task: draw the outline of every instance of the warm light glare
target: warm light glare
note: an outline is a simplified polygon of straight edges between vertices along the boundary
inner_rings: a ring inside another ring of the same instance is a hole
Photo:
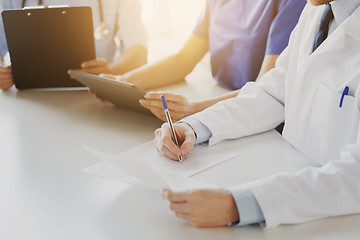
[[[204,8],[205,4],[205,0],[142,0],[143,8],[143,19],[150,35],[154,36],[178,36],[180,37],[184,35],[188,36],[193,29],[200,15]]]

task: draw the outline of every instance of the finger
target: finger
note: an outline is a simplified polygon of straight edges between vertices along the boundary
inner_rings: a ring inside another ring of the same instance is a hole
[[[177,161],[179,161],[179,157],[173,153],[163,145],[163,146],[160,147],[160,154],[166,157],[167,158]]]
[[[161,141],[162,145],[164,146],[177,156],[180,156],[181,154],[181,152],[179,148],[174,142],[172,138],[171,132],[168,126],[166,126],[162,128]]]
[[[169,156],[167,156],[163,154],[161,149],[163,146],[161,142],[161,131],[162,130],[158,129],[160,131],[155,131],[155,138],[154,140],[157,152],[162,155],[163,155],[168,158],[171,159],[171,157]],[[177,160],[179,159],[175,159],[173,160]]]
[[[116,76],[111,74],[105,74],[103,73],[98,76],[100,76],[106,78],[112,79],[112,80],[116,79]]]
[[[167,200],[173,203],[184,203],[188,201],[189,194],[186,192],[174,192],[170,190],[166,189],[165,188],[162,192],[162,195],[163,199]]]
[[[167,120],[164,112],[162,111],[158,111],[150,110],[154,115],[162,121],[165,122],[167,122]]]
[[[180,95],[170,94],[166,95],[171,97],[167,97],[166,96],[168,109],[171,111],[181,113],[179,114],[184,115],[185,112],[188,104],[188,102],[186,98]],[[150,92],[152,93],[148,93],[144,96],[146,104],[151,107],[155,107],[162,108],[163,106],[161,101],[160,96],[166,93],[154,93]]]
[[[161,129],[157,129],[155,132],[155,136],[154,140],[156,148],[156,149],[161,155],[166,157],[167,158],[177,161],[179,160],[177,156],[169,151],[163,144],[162,146],[161,139]]]
[[[156,107],[150,106],[146,103],[146,100],[142,99],[139,100],[140,105],[149,110],[152,111],[154,115],[159,116],[165,116],[165,112],[163,108]]]
[[[12,82],[13,76],[11,72],[0,72],[0,81],[5,82]]]
[[[193,221],[193,217],[192,216],[187,214],[181,213],[176,212],[175,215],[178,217],[188,221],[191,222]]]
[[[168,108],[170,111],[171,116],[173,117],[173,114],[182,114],[183,116],[185,109],[185,102],[176,102],[172,101],[174,102],[167,102]],[[145,107],[149,109],[152,108],[159,108],[163,110],[164,112],[163,107],[161,100],[155,99],[142,99],[141,104]]]
[[[0,84],[0,89],[4,91],[5,91],[11,87],[12,87],[13,84]]]
[[[108,69],[103,67],[96,67],[92,68],[87,68],[82,70],[82,72],[84,72],[89,74],[98,75],[108,72]]]
[[[181,152],[183,156],[188,155],[189,153],[193,148],[195,144],[195,135],[192,129],[185,132],[185,140],[182,144],[180,148]]]
[[[170,102],[175,101],[173,102],[182,101],[186,98],[184,96],[177,94],[170,93],[164,92],[150,92],[145,95],[145,99],[149,99],[160,100],[161,95],[164,95],[167,101]]]
[[[165,122],[166,122],[166,118],[165,113],[163,109],[157,109],[159,108],[153,109],[151,108],[145,104],[143,99],[140,99],[139,101],[140,105],[149,110],[157,117],[161,120]]]
[[[110,102],[99,95],[95,94],[96,98],[97,99],[102,102],[105,103],[110,103]]]
[[[159,128],[155,130],[155,136],[157,136],[161,133],[161,129]]]
[[[161,101],[156,99],[145,99],[141,99],[141,102],[144,107],[146,106],[148,108],[163,108]],[[144,98],[147,96],[145,94]]]
[[[170,206],[169,206],[171,210],[177,213],[190,214],[190,210],[191,208],[189,203],[187,202],[180,202],[182,203],[176,202],[170,202]]]
[[[3,90],[5,90],[11,87],[12,85],[13,87],[13,82],[0,82],[0,88]]]
[[[11,73],[12,71],[11,67],[0,67],[0,72],[3,73]]]
[[[168,121],[166,120],[166,116],[163,114],[157,114],[153,112],[152,112],[157,118],[164,122]]]
[[[96,94],[96,92],[91,89],[88,90],[89,94],[90,94],[94,96],[96,97],[94,98],[96,98],[100,97]]]
[[[149,92],[143,97],[146,99],[160,99],[161,95],[163,95],[166,93],[164,92]]]
[[[0,76],[0,84],[4,85],[8,85],[11,84],[12,86],[13,83],[12,78],[6,77],[8,78],[1,78]]]
[[[95,67],[106,66],[108,64],[107,60],[103,59],[92,59],[94,60],[87,61],[82,63],[81,66],[83,68],[91,68]]]
[[[154,141],[156,148],[157,152],[160,153],[160,150],[158,146],[159,146],[159,132],[158,134],[155,130],[155,136]]]

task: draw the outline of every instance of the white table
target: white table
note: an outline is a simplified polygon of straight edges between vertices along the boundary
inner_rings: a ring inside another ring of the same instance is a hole
[[[54,92],[34,91],[17,91],[13,89],[6,93],[0,93],[0,240],[73,240],[158,239],[278,239],[359,239],[360,233],[358,226],[360,215],[338,217],[292,226],[282,226],[275,229],[264,231],[257,225],[238,228],[227,227],[212,229],[196,229],[186,222],[175,217],[157,192],[83,173],[80,169],[99,161],[82,147],[82,143],[100,150],[118,153],[152,139],[154,130],[162,124],[155,119],[98,102],[85,91],[58,91]],[[229,141],[229,145],[241,149],[242,155],[199,174],[194,177],[199,180],[225,187],[243,183],[284,171],[294,171],[313,164],[284,141],[278,133],[271,131],[266,133],[234,141]],[[215,84],[209,73],[200,67],[189,78],[187,83],[181,83],[169,89],[188,94],[193,99],[199,99],[227,92]],[[208,86],[205,92],[202,84]]]

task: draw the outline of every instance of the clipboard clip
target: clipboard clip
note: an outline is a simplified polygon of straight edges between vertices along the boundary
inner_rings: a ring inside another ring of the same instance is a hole
[[[40,9],[51,8],[62,8],[71,7],[68,5],[45,5],[43,6],[27,6],[22,9],[25,10]]]

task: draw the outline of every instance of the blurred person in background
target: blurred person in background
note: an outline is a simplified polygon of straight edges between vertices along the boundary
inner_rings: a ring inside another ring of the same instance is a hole
[[[12,9],[20,9],[24,7],[31,7],[41,5],[67,5],[72,7],[77,6],[88,6],[92,8],[96,51],[97,59],[82,63],[82,71],[92,74],[108,73],[106,74],[122,74],[139,67],[147,63],[147,35],[141,17],[142,10],[140,0],[46,0],[1,0],[0,5],[0,11]],[[5,90],[9,88],[13,85],[13,78],[10,65],[5,67],[4,64],[0,68],[0,89]],[[8,50],[3,25],[1,17],[0,20],[0,50],[1,56],[8,55]]]
[[[238,94],[238,90],[248,82],[256,80],[275,66],[275,61],[288,44],[289,36],[297,22],[305,4],[306,0],[207,0],[206,6],[191,36],[181,50],[177,53],[164,59],[157,63],[145,66],[120,76],[115,77],[119,80],[132,83],[145,90],[176,83],[183,80],[195,67],[206,54],[210,52],[212,72],[214,78],[222,87],[235,91],[223,96],[199,102],[189,103],[185,96],[167,93],[165,94],[172,117],[175,121],[187,116],[203,110],[222,100],[234,97]],[[142,106],[149,109],[159,118],[166,121],[160,98],[163,93],[149,93],[140,102]]]

